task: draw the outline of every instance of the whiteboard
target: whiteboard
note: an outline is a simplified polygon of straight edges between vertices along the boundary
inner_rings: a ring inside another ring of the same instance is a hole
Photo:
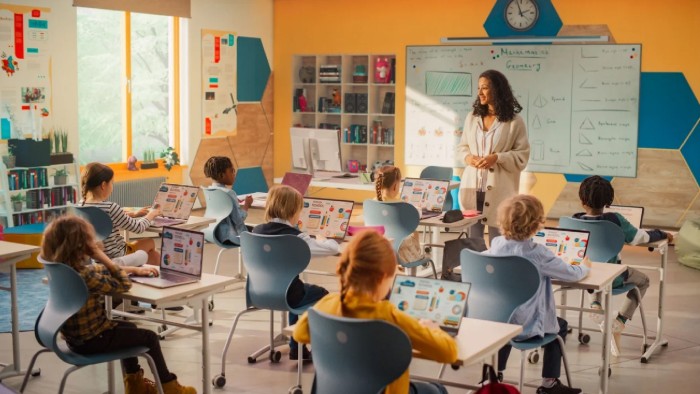
[[[488,69],[497,69],[506,75],[523,110],[520,114],[526,122],[531,149],[528,171],[539,172],[631,177],[636,176],[641,50],[641,45],[590,45],[413,46],[407,46],[406,65],[406,92],[405,163],[411,165],[437,165],[455,167],[465,166],[455,152],[463,131],[464,121],[476,98],[479,74]]]

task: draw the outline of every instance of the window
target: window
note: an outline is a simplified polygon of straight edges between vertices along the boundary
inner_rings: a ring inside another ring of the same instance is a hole
[[[145,150],[161,151],[168,146],[177,146],[174,125],[175,114],[173,110],[176,85],[177,19],[173,17],[86,8],[77,8],[77,17],[79,158],[82,165],[91,161],[109,162],[124,162],[128,156],[135,155],[141,159]]]

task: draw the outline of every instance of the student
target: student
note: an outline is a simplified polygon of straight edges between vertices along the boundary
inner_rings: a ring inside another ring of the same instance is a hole
[[[269,191],[266,206],[264,219],[266,223],[258,225],[251,231],[256,234],[275,235],[295,235],[306,241],[309,246],[312,255],[335,255],[339,253],[339,243],[319,235],[314,239],[308,234],[301,232],[297,227],[303,206],[303,198],[299,192],[293,188],[285,185],[275,185]],[[287,300],[290,306],[295,307],[317,301],[329,293],[322,287],[307,283],[303,283],[297,276],[291,284],[287,294]],[[290,338],[290,359],[298,360],[298,345],[294,338]],[[302,352],[302,359],[311,361],[311,352],[303,345]],[[294,325],[297,321],[299,316],[290,312],[288,316],[289,325]]]
[[[396,308],[386,297],[390,291],[396,271],[397,262],[389,241],[375,231],[368,230],[357,234],[347,246],[339,260],[336,272],[340,279],[340,293],[330,294],[314,305],[315,309],[332,315],[365,319],[377,319],[389,322],[401,328],[408,336],[414,350],[421,352],[421,357],[443,363],[453,363],[457,361],[457,345],[454,339],[431,321],[417,319]],[[384,394],[434,392],[437,387],[441,393],[446,393],[445,388],[428,383],[410,381],[408,369],[403,375],[387,386]],[[293,335],[295,339],[302,343],[312,343],[307,317],[305,312],[296,326]]]
[[[662,239],[667,239],[672,242],[672,235],[658,229],[646,231],[638,229],[631,224],[619,213],[603,212],[604,207],[613,203],[614,195],[614,189],[609,181],[599,176],[592,176],[583,180],[579,189],[579,197],[585,212],[580,212],[573,215],[574,218],[586,220],[606,220],[612,222],[621,227],[624,233],[626,243],[634,245],[656,241]],[[620,354],[620,336],[625,327],[626,322],[631,319],[640,302],[636,297],[636,293],[630,290],[612,325],[613,339],[611,349],[612,354],[616,356]],[[618,287],[628,284],[635,284],[642,298],[649,286],[649,279],[647,275],[636,269],[628,267],[626,271],[614,280],[613,287]],[[596,293],[591,305],[591,309],[602,309],[600,293]],[[590,317],[603,328],[603,314],[590,313]],[[622,263],[618,256],[607,262],[618,264]]]
[[[376,197],[376,201],[393,202],[401,202],[400,193],[402,176],[399,168],[391,165],[386,165],[377,170],[375,177]],[[404,239],[398,251],[400,260],[406,262],[414,262],[426,257],[424,252],[421,247],[418,233],[415,232]]]
[[[105,254],[112,259],[119,258],[119,263],[123,265],[138,266],[145,264],[160,265],[160,255],[156,248],[154,240],[146,238],[127,244],[120,232],[122,230],[138,233],[142,233],[149,227],[152,220],[160,214],[160,210],[144,208],[134,213],[127,213],[117,204],[107,200],[113,191],[114,171],[109,167],[101,163],[93,162],[86,165],[81,179],[82,195],[81,205],[95,206],[101,209],[109,215],[113,226],[111,234],[102,241],[104,246]]]
[[[540,201],[532,195],[515,195],[503,201],[498,209],[498,217],[502,236],[498,236],[491,241],[490,249],[482,253],[493,255],[515,255],[525,257],[535,265],[540,273],[541,281],[539,289],[534,297],[516,309],[511,317],[510,323],[523,325],[523,332],[515,340],[525,340],[535,337],[542,337],[546,334],[557,334],[565,340],[568,327],[567,321],[556,316],[556,312],[551,280],[556,279],[573,282],[582,279],[589,273],[590,262],[586,257],[580,265],[572,265],[564,261],[544,246],[530,240],[544,222],[544,210]],[[537,394],[573,394],[580,393],[581,389],[566,387],[559,379],[561,367],[562,351],[557,340],[544,346],[544,357],[542,373],[542,384],[537,390]],[[511,346],[506,345],[498,352],[499,377],[505,369]]]
[[[243,206],[241,206],[237,195],[232,188],[236,177],[236,172],[230,159],[224,156],[213,156],[206,161],[204,168],[204,175],[213,180],[212,187],[222,190],[230,196],[233,202],[234,208],[230,215],[219,223],[215,229],[214,234],[218,241],[225,244],[229,244],[238,245],[240,242],[239,237],[242,232],[248,231],[252,228],[245,226],[245,220],[253,200],[252,196],[247,196],[243,202]]]
[[[69,215],[65,215],[56,219],[49,224],[44,232],[41,248],[41,257],[46,260],[65,264],[77,271],[86,284],[89,294],[86,304],[74,315],[68,319],[61,329],[69,348],[79,354],[91,354],[119,350],[129,347],[138,346],[148,347],[148,353],[153,359],[165,393],[170,394],[196,394],[195,388],[179,385],[176,376],[168,370],[160,346],[157,334],[152,331],[136,327],[133,323],[125,321],[114,321],[107,318],[104,303],[104,296],[128,291],[132,284],[127,275],[149,276],[158,274],[157,268],[151,266],[135,267],[128,266],[120,267],[104,253],[95,239],[93,229],[84,219]],[[146,379],[136,357],[121,360],[124,376],[125,394],[143,394],[158,393],[153,381]],[[92,258],[96,264],[85,264]]]

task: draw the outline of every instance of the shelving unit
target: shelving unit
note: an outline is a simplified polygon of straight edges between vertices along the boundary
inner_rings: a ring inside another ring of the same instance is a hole
[[[378,161],[394,160],[395,120],[394,110],[395,101],[396,55],[390,54],[351,54],[349,55],[298,55],[293,57],[293,88],[291,92],[293,99],[292,127],[321,128],[336,128],[341,130],[341,155],[344,171],[348,171],[347,164],[348,160],[358,160],[361,164],[370,167]],[[387,71],[394,74],[388,82],[379,81],[375,76],[376,63],[385,59],[388,66]],[[329,108],[328,102],[333,103],[334,93],[339,96],[341,106]],[[366,73],[366,80],[354,78],[354,73],[363,68]],[[304,96],[306,107],[298,100],[300,93]],[[333,70],[337,70],[337,80],[334,76]],[[326,80],[322,81],[322,74]]]
[[[65,213],[66,208],[76,202],[80,197],[80,186],[77,182],[79,175],[79,167],[77,163],[32,167],[16,167],[8,169],[0,162],[0,222],[6,227],[12,227],[26,224],[43,223],[55,216]],[[52,171],[64,167],[68,172],[68,183],[55,186]],[[14,211],[11,197],[20,194],[24,196],[21,211]]]

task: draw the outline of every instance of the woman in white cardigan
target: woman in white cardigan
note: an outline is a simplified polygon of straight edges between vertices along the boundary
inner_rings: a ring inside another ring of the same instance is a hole
[[[523,109],[514,96],[508,81],[503,74],[495,70],[487,70],[478,77],[478,96],[473,105],[473,111],[467,116],[457,154],[463,158],[465,165],[460,187],[459,200],[462,209],[475,209],[483,212],[484,218],[478,223],[471,227],[470,237],[483,238],[485,225],[489,226],[489,240],[500,235],[497,220],[497,207],[504,200],[518,192],[521,171],[527,166],[530,150],[525,121],[518,113]]]

